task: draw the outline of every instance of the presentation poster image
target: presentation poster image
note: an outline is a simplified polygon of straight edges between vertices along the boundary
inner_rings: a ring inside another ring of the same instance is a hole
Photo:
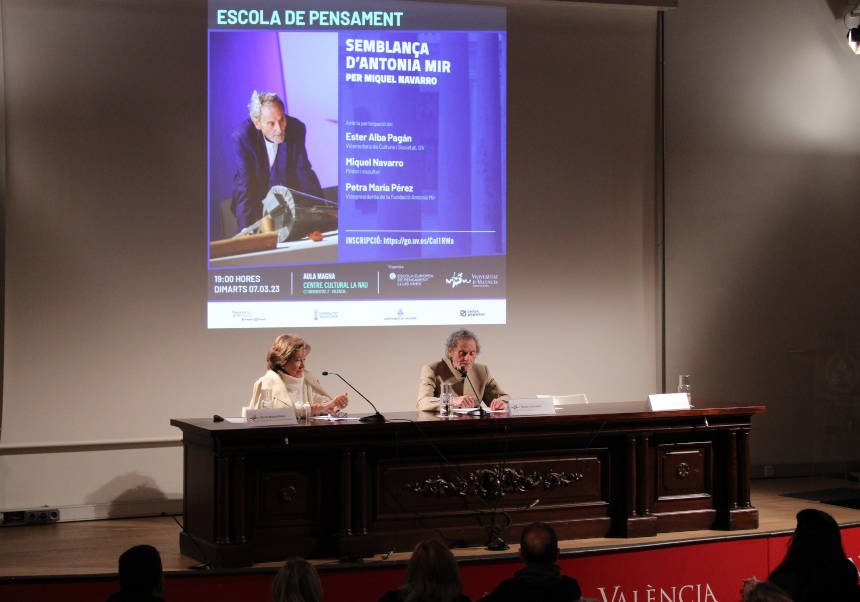
[[[213,328],[308,327],[506,323],[506,12],[499,7],[408,2],[301,2],[273,0],[254,4],[209,1],[208,10],[208,327]]]

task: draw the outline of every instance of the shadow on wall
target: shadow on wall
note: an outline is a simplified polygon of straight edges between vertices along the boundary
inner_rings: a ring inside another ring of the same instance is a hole
[[[117,518],[152,515],[161,513],[164,505],[168,500],[167,496],[155,485],[155,481],[151,478],[137,473],[130,473],[114,478],[86,497],[86,503],[98,506],[108,506],[106,513],[107,518]]]
[[[847,463],[860,460],[857,456],[856,434],[860,428],[860,346],[851,347],[840,345],[789,352],[791,372],[796,380],[797,391],[816,408],[811,427],[819,435],[813,438],[814,443],[809,460],[814,464],[823,462],[843,460]]]
[[[721,212],[722,224],[706,230],[708,238],[698,258],[718,282],[704,280],[709,292],[691,298],[708,313],[699,312],[687,326],[696,330],[689,360],[710,379],[702,393],[707,396],[767,401],[768,412],[757,424],[753,442],[753,463],[804,464],[857,462],[856,429],[860,419],[860,316],[855,309],[860,298],[860,282],[846,268],[860,261],[860,248],[854,226],[860,216],[856,198],[844,191],[856,190],[856,164],[852,157],[772,154],[767,156],[750,154],[729,163],[712,162],[710,167],[744,188],[713,184],[724,192],[725,202],[715,192],[711,212]],[[745,158],[750,168],[739,166]]]

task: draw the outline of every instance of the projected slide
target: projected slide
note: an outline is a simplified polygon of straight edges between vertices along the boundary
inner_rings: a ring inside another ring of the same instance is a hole
[[[278,0],[251,3],[210,1],[208,5],[208,327],[213,328],[310,327],[504,323],[506,319],[506,52],[505,9],[497,7],[409,2],[329,2]]]

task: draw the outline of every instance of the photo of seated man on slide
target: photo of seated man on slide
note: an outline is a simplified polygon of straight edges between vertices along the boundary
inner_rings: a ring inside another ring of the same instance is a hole
[[[232,209],[240,229],[251,225],[262,217],[262,202],[273,186],[284,186],[322,198],[322,191],[319,180],[310,163],[305,146],[306,127],[300,120],[285,114],[284,103],[275,93],[253,91],[248,105],[249,117],[241,122],[233,134],[236,171],[233,180]]]
[[[300,120],[286,114],[284,104],[277,94],[269,92],[258,93],[255,89],[248,105],[249,117],[242,121],[232,135],[235,167],[231,207],[242,235],[277,230],[279,242],[300,239],[314,232],[337,229],[337,203],[324,198],[320,182],[310,163],[305,145],[306,127]],[[259,221],[263,216],[271,216],[272,224]]]
[[[299,240],[312,245],[329,238],[327,255],[315,255],[314,260],[336,260],[336,235],[338,227],[338,204],[336,199],[327,198],[309,159],[306,144],[307,128],[303,122],[287,114],[285,104],[277,93],[253,90],[247,107],[248,115],[233,129],[229,139],[231,152],[232,190],[229,207],[236,220],[232,227],[225,228],[225,239],[210,245],[211,257],[216,258],[257,251],[274,250],[281,243],[292,242],[283,251],[292,251]],[[248,256],[251,263],[261,259]]]

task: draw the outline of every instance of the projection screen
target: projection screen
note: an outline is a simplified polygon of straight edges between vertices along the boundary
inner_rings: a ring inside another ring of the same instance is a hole
[[[208,327],[241,328],[467,324],[503,324],[506,320],[505,277],[506,227],[506,12],[505,8],[407,2],[323,3],[280,0],[245,8],[234,2],[211,1],[208,6],[208,210],[209,214]]]

